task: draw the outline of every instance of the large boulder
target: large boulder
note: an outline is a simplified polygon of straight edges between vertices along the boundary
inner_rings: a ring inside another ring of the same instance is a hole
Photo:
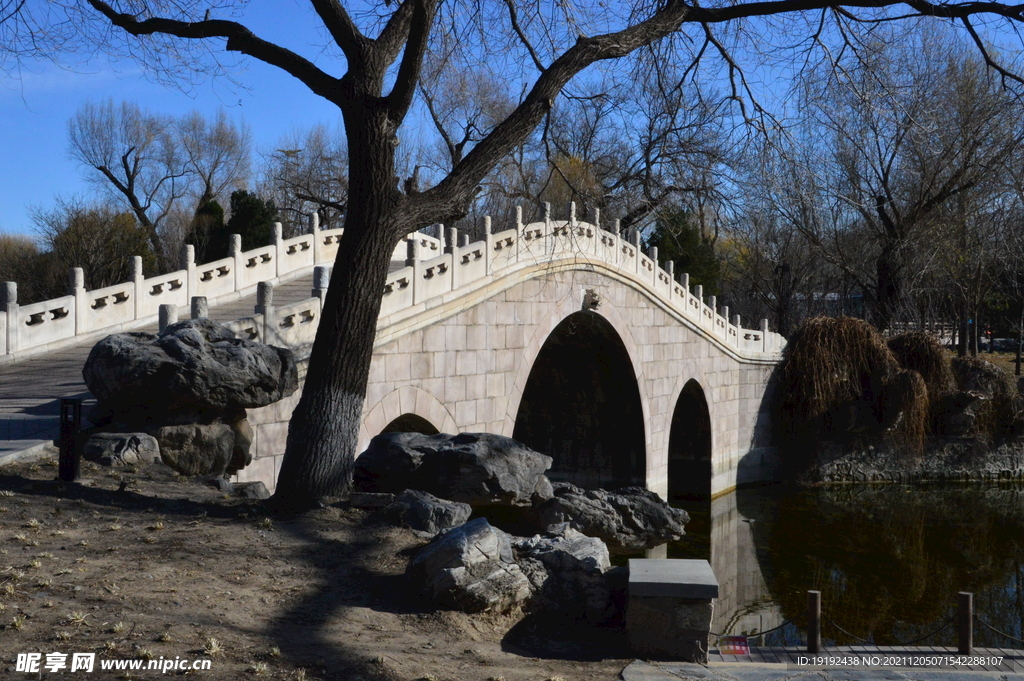
[[[85,383],[104,409],[113,414],[115,421],[130,422],[166,421],[177,412],[188,414],[223,413],[268,405],[293,393],[298,387],[297,367],[291,350],[236,338],[229,329],[208,319],[203,318],[173,323],[157,335],[139,332],[116,334],[106,337],[93,347],[82,370]]]
[[[230,474],[229,467],[233,459],[234,437],[231,426],[219,423],[211,424],[193,424],[164,426],[151,430],[152,435],[159,441],[161,460],[176,471],[188,476],[199,475],[223,476]]]
[[[418,533],[432,537],[442,532],[464,524],[472,513],[472,509],[468,504],[440,499],[428,493],[416,490],[405,490],[394,499],[391,503],[381,510],[381,517],[386,520],[406,527]]]
[[[83,448],[83,458],[110,466],[119,466],[161,461],[159,444],[153,436],[145,433],[107,433],[101,432],[90,435]]]
[[[532,584],[535,591],[530,603],[537,609],[569,611],[583,615],[584,619],[594,622],[600,621],[608,616],[612,605],[611,589],[604,573],[610,569],[609,551],[603,541],[595,537],[589,537],[565,525],[553,536],[536,536],[529,538],[513,538],[512,546],[517,562]]]
[[[586,535],[599,538],[605,542],[612,553],[631,553],[680,539],[685,534],[684,527],[690,518],[685,511],[671,507],[655,493],[640,487],[629,487],[610,492],[602,489],[584,490],[567,483],[555,483],[554,497],[535,507],[535,515],[540,526],[550,532],[564,523]]]
[[[467,503],[475,507],[489,505],[526,506],[552,497],[551,484],[545,474],[552,464],[551,457],[541,454],[510,438],[486,433],[474,433],[425,435],[417,433],[385,433],[372,438],[368,449],[355,460],[354,490],[358,492],[398,493],[406,489],[423,490],[441,498]]]
[[[504,612],[525,601],[531,594],[531,584],[514,560],[509,536],[500,530],[492,528],[485,518],[479,518],[438,536],[419,551],[409,563],[406,574],[422,591],[425,596],[440,605],[470,613],[486,611]]]

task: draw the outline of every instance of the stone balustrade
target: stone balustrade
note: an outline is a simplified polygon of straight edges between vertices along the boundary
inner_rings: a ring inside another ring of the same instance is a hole
[[[376,343],[378,347],[413,328],[420,328],[539,273],[578,269],[603,271],[609,275],[642,288],[653,299],[715,343],[738,357],[772,359],[780,353],[786,340],[768,330],[765,319],[759,329],[743,329],[737,315],[730,320],[728,308],[717,309],[713,295],[706,302],[698,285],[691,291],[688,275],[661,268],[655,248],[650,255],[643,254],[636,231],[624,239],[616,223],[609,232],[599,227],[599,215],[593,224],[577,220],[572,206],[568,220],[553,221],[547,207],[542,221],[524,224],[519,208],[515,227],[495,232],[485,217],[485,239],[471,243],[454,229],[438,228],[436,238],[417,232],[407,237],[395,247],[393,258],[406,266],[389,274],[385,282]],[[183,249],[181,270],[143,279],[140,257],[134,257],[131,281],[92,291],[85,290],[80,269],[72,269],[69,296],[24,306],[18,304],[16,284],[5,282],[0,287],[0,363],[157,322],[160,305],[173,305],[186,310],[194,297],[204,297],[210,307],[254,293],[261,282],[280,282],[310,273],[313,268],[334,262],[342,230],[320,230],[314,218],[309,233],[285,240],[277,224],[273,244],[243,252],[239,235],[233,235],[228,258],[196,265],[191,245]],[[300,349],[311,345],[317,328],[327,275],[321,274],[309,300],[283,307],[263,305],[252,315],[230,324],[240,336]]]

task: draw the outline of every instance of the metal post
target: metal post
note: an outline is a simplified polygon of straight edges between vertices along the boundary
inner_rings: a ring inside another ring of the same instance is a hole
[[[973,652],[973,594],[969,592],[958,592],[958,652],[962,655],[971,655]]]
[[[811,590],[807,592],[807,654],[819,654],[821,650],[821,633],[820,629],[821,619],[821,591]]]
[[[73,482],[81,478],[81,466],[79,453],[76,446],[77,435],[80,429],[82,409],[82,400],[78,398],[60,398],[60,440],[59,463],[59,479],[66,482]]]

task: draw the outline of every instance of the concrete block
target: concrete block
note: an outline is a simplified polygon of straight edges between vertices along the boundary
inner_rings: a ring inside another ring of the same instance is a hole
[[[477,373],[477,357],[475,351],[468,350],[466,351],[458,351],[456,354],[456,360],[455,373],[461,376],[468,376]]]
[[[390,355],[384,357],[386,380],[396,382],[404,382],[409,380],[411,376],[411,357],[407,354],[401,353]]]
[[[717,598],[719,594],[718,583],[709,563],[705,560],[675,559],[653,560],[629,559],[629,596],[662,597],[693,599],[704,599]]]
[[[708,659],[710,625],[713,613],[713,601],[709,599],[688,599],[635,596],[631,594],[627,603],[626,622],[627,637],[631,651],[636,655],[656,659],[680,660],[706,664]]]
[[[466,377],[466,399],[478,400],[486,398],[487,376],[484,374],[475,374]]]
[[[428,378],[433,375],[433,366],[432,355],[425,353],[419,353],[411,355],[410,376],[413,379],[419,379]]]
[[[449,405],[465,400],[466,390],[466,376],[449,375],[444,380],[444,388],[442,402]]]
[[[489,348],[487,332],[489,327],[478,324],[466,327],[466,348],[470,350],[480,350]]]
[[[434,352],[446,349],[446,337],[445,326],[441,325],[434,325],[426,328],[422,331],[423,336],[422,343],[422,349],[428,351]]]

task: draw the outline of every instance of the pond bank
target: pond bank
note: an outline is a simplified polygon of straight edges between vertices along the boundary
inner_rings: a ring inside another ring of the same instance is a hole
[[[872,447],[861,448],[854,450],[826,447],[815,464],[800,476],[800,482],[813,484],[890,482],[900,484],[939,482],[1007,482],[1024,480],[1024,442],[1006,443],[995,448],[973,438],[932,444],[923,455],[916,457]]]

